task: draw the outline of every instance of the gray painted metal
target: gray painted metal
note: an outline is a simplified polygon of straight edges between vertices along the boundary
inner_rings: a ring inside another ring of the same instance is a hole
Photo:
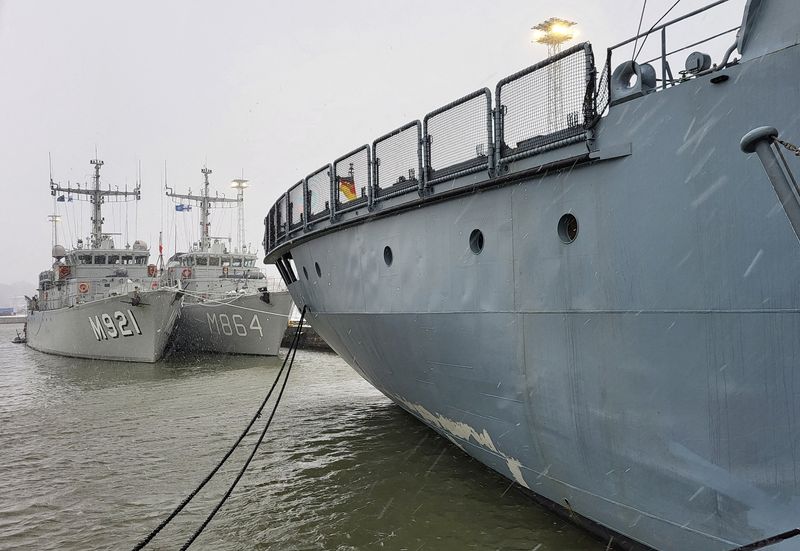
[[[232,354],[267,355],[278,355],[280,344],[287,327],[292,300],[288,292],[270,292],[270,304],[265,303],[261,298],[261,294],[243,294],[231,299],[205,302],[186,302],[181,311],[179,323],[175,331],[175,349]]]
[[[28,346],[39,351],[73,357],[136,362],[156,362],[162,357],[180,310],[180,303],[175,290],[141,291],[141,302],[138,307],[131,304],[132,294],[110,297],[74,305],[70,307],[29,312],[26,327]]]
[[[467,176],[409,206],[399,201],[287,242],[274,244],[267,257],[275,260],[290,252],[297,268],[310,274],[288,283],[296,305],[309,307],[308,321],[349,364],[388,397],[480,461],[546,499],[654,549],[727,550],[795,528],[800,507],[800,376],[800,246],[758,162],[739,151],[738,137],[768,121],[776,123],[789,141],[798,141],[796,106],[800,65],[795,4],[776,0],[769,5],[786,20],[769,17],[775,47],[755,61],[731,65],[610,108],[592,129],[593,140],[510,162],[507,173],[476,183]],[[558,238],[557,223],[565,212],[576,216],[581,232],[567,245]],[[483,231],[485,248],[478,255],[469,250],[469,237],[474,228]],[[763,21],[747,12],[749,31],[758,33]],[[769,547],[781,551],[799,549],[795,539]],[[383,249],[393,249],[391,267],[384,262]]]

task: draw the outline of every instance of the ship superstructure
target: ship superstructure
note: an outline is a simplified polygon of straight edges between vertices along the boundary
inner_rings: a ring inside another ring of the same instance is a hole
[[[797,550],[800,503],[800,347],[800,242],[794,232],[798,190],[787,188],[771,152],[778,134],[787,145],[800,142],[796,103],[800,93],[800,19],[795,2],[748,0],[741,26],[721,33],[731,47],[713,59],[701,51],[703,40],[675,45],[671,25],[714,8],[702,21],[713,22],[726,4],[720,1],[611,47],[598,67],[590,43],[580,44],[436,110],[334,160],[287,190],[269,211],[265,221],[265,261],[276,264],[298,307],[306,307],[312,327],[363,377],[399,405],[464,450],[565,515],[604,535],[611,547],[722,551],[763,541],[747,549]],[[649,34],[662,53],[649,63],[633,62],[629,47]],[[758,151],[768,168],[774,192],[758,159],[741,151],[739,140],[747,134],[744,151]],[[548,100],[559,89],[558,113]]]
[[[243,190],[247,180],[241,179],[234,180],[238,191],[236,199],[210,194],[209,175],[213,172],[205,166],[201,171],[204,178],[200,195],[175,193],[171,188],[167,188],[167,196],[196,204],[200,209],[200,240],[187,252],[177,253],[169,259],[165,276],[168,285],[179,285],[185,292],[182,310],[175,337],[175,349],[223,353],[263,355],[277,355],[285,331],[292,302],[289,294],[280,280],[267,278],[256,265],[258,257],[244,245],[243,214]],[[230,239],[209,236],[211,208],[215,203],[238,206],[238,247],[231,251],[224,243]]]
[[[149,251],[146,242],[139,240],[122,248],[116,247],[112,236],[103,232],[102,204],[109,200],[140,199],[140,185],[131,190],[102,189],[99,173],[104,161],[96,159],[91,161],[95,170],[92,187],[63,186],[50,180],[51,195],[72,199],[88,199],[92,205],[92,232],[87,244],[80,238],[75,248],[69,251],[54,242],[52,254],[54,262],[50,269],[40,273],[37,295],[30,300],[26,329],[29,346],[40,351],[70,356],[112,360],[154,362],[162,357],[180,308],[180,301],[175,289],[161,289],[156,266],[148,263]]]

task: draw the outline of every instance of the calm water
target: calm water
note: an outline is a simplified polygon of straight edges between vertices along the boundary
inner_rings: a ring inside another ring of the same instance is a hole
[[[10,343],[18,326],[0,326],[0,549],[129,549],[153,528],[212,468],[245,426],[280,367],[277,359],[206,356],[147,365],[87,361],[50,356]],[[335,355],[300,350],[284,398],[265,440],[235,492],[191,549],[340,550],[427,550],[468,549],[577,550],[606,548],[584,533],[540,508],[507,482],[416,421],[367,384]],[[221,496],[246,457],[262,426],[261,420],[216,478],[148,548],[171,549],[179,548]]]

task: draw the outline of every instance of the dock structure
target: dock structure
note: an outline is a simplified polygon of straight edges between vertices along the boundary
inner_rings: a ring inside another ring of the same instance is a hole
[[[328,344],[310,325],[304,324],[302,328],[298,348],[302,349],[322,351],[327,352],[335,352]],[[283,338],[281,346],[286,348],[290,347],[294,334],[297,328],[297,321],[290,321]]]

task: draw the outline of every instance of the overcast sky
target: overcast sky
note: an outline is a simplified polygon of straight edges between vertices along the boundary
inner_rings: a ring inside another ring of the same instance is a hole
[[[541,0],[482,2],[469,0],[343,1],[140,1],[133,2],[0,0],[0,221],[0,282],[36,282],[38,273],[50,266],[51,228],[46,220],[54,206],[49,191],[48,153],[52,156],[53,176],[57,182],[89,182],[95,150],[105,162],[102,173],[104,184],[133,187],[139,161],[142,168],[142,200],[127,210],[127,240],[145,239],[156,257],[159,228],[164,227],[166,252],[184,248],[199,232],[196,213],[175,215],[174,206],[163,199],[161,187],[166,160],[169,184],[181,192],[199,191],[204,163],[213,170],[212,187],[229,195],[230,180],[243,174],[252,181],[246,195],[247,240],[260,246],[265,214],[278,195],[306,175],[340,155],[473,90],[486,86],[493,90],[497,80],[546,57],[546,47],[531,43],[531,26],[553,15],[579,22],[581,40],[590,40],[601,66],[606,47],[636,34],[643,1]],[[670,34],[670,48],[682,46],[739,24],[744,0],[734,0]],[[62,220],[59,240],[67,246],[89,231],[89,204],[59,203]],[[212,219],[212,235],[235,233],[234,211],[216,212]],[[126,233],[125,209],[107,207],[105,231]],[[673,2],[649,0],[642,29],[651,26]],[[668,18],[685,13],[709,2],[683,0]],[[717,62],[724,45],[710,48]],[[124,245],[125,235],[115,238],[118,247]]]

